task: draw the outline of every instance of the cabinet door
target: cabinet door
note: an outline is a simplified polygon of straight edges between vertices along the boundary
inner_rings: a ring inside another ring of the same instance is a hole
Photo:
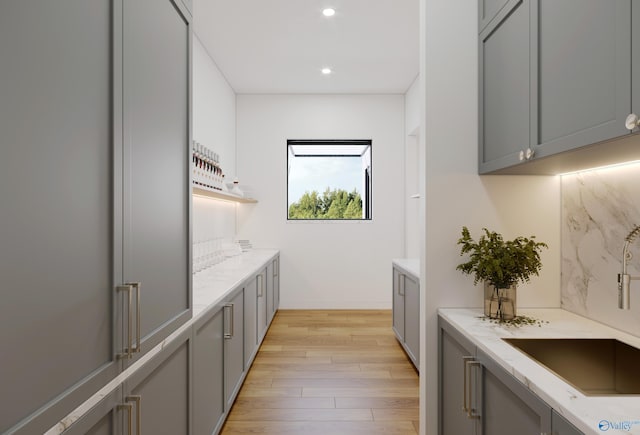
[[[138,357],[158,343],[189,318],[191,309],[189,251],[189,223],[191,191],[189,182],[190,90],[190,23],[179,0],[138,0],[124,2],[123,47],[123,80],[124,110],[123,115],[124,159],[124,249],[123,282],[137,282],[141,283],[139,314],[142,353],[134,354]]]
[[[602,1],[598,0],[538,0],[538,79],[537,105],[539,114],[536,155],[541,157],[628,134],[624,120],[631,111],[631,0]]]
[[[585,435],[581,431],[574,426],[563,417],[554,410],[552,410],[552,435]]]
[[[244,289],[244,366],[248,369],[254,357],[257,350],[257,345],[258,341],[257,336],[257,278],[253,278],[245,284]]]
[[[440,416],[439,423],[439,435],[468,435],[475,434],[476,426],[476,420],[468,418],[467,413],[463,410],[465,400],[469,403],[468,391],[465,374],[465,358],[473,358],[475,354],[475,346],[456,331],[445,321],[439,318],[439,411]]]
[[[119,406],[122,404],[122,388],[119,386],[104,398],[90,410],[76,421],[64,431],[64,435],[113,435],[117,433],[116,430],[118,418],[121,418],[120,414],[126,411]]]
[[[279,309],[280,303],[280,258],[278,255],[274,261],[274,283],[273,287],[274,291],[274,314]]]
[[[267,272],[265,268],[257,277],[257,321],[257,331],[258,343],[260,343],[264,337],[267,329],[268,309],[268,295],[266,287],[266,280]]]
[[[531,0],[510,1],[503,9],[498,17],[480,34],[479,43],[479,167],[480,174],[520,162],[520,152],[530,147],[530,121],[532,111],[530,107],[531,59],[530,40]]]
[[[418,281],[407,275],[401,275],[404,282],[405,306],[405,326],[404,330],[405,348],[417,369],[419,366],[420,332],[420,291]]]
[[[173,340],[161,351],[126,380],[123,387],[124,393],[123,404],[132,405],[133,424],[135,428],[142,427],[142,433],[147,434],[189,434],[190,426],[190,394],[189,381],[191,354],[191,330],[190,327]],[[140,431],[128,431],[128,422],[124,412],[121,412],[123,418],[121,422],[123,434],[135,433],[139,435]]]
[[[225,394],[227,406],[226,409],[230,409],[237,394],[240,388],[245,370],[244,359],[244,292],[239,292],[227,305],[225,321],[227,325],[225,336],[224,349],[225,383]]]
[[[216,310],[213,315],[194,326],[193,402],[194,435],[210,435],[221,427],[225,410],[224,377],[224,335],[225,329],[224,308]]]
[[[477,360],[482,364],[481,403],[481,416],[478,421],[479,429],[478,433],[486,435],[538,435],[551,432],[551,408],[539,398],[528,390],[524,385],[507,372],[483,352],[478,349]]]
[[[273,318],[275,311],[275,293],[274,289],[275,279],[275,260],[274,260],[268,264],[266,271],[266,291],[267,295],[266,298],[267,320],[267,324],[270,324]]]
[[[404,342],[405,312],[405,297],[403,291],[402,273],[393,267],[393,296],[392,301],[393,305],[392,309],[393,319],[393,328],[396,335],[401,342]]]
[[[0,341],[0,383],[5,400],[0,408],[0,434],[22,422],[22,433],[43,433],[117,373],[113,347],[113,300],[114,270],[122,260],[114,248],[113,225],[120,221],[112,200],[119,195],[113,190],[114,146],[120,142],[113,134],[113,68],[114,3],[110,0],[34,0],[2,3],[0,17],[0,128],[2,136],[0,151],[0,269],[2,291]]]

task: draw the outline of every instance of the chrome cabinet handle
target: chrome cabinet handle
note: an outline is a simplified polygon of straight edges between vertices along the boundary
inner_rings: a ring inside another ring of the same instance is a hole
[[[140,347],[141,343],[140,332],[140,282],[134,282],[132,283],[125,283],[124,285],[116,287],[118,292],[127,292],[128,296],[127,334],[127,346],[124,352],[116,354],[117,358],[122,359],[126,358],[131,359],[134,353],[140,352]],[[136,343],[134,347],[132,328],[134,314],[132,305],[133,299],[133,288],[136,292]]]
[[[131,351],[137,353],[141,351],[141,304],[140,306],[141,300],[141,283],[139,282],[126,283],[136,290],[136,345]]]
[[[278,276],[279,262],[278,258],[277,260],[276,258],[273,263],[273,276],[274,278]]]
[[[128,429],[128,435],[132,435],[132,405],[130,404],[121,404],[117,406],[118,411],[119,410],[126,410],[128,415],[127,419],[128,425],[127,423]]]
[[[230,309],[231,310],[230,321],[230,332],[226,332],[224,333],[224,337],[225,339],[229,339],[233,338],[234,334],[234,303],[230,303],[224,306],[225,311],[226,309]]]
[[[471,405],[467,406],[468,397],[467,393],[468,389],[468,380],[467,376],[468,368],[468,363],[474,360],[474,356],[463,356],[463,400],[462,411],[468,414],[470,406]]]
[[[141,435],[141,396],[139,395],[126,396],[125,401],[128,402],[134,402],[136,405],[136,435]],[[131,435],[131,419],[129,419],[129,432]],[[130,418],[131,416],[131,410],[130,412]],[[132,405],[127,405],[130,407]]]
[[[470,381],[469,386],[469,407],[467,413],[467,417],[470,419],[479,419],[481,418],[481,414],[476,412],[476,410],[472,408],[471,403],[471,398],[472,398],[474,394],[473,393],[472,383]],[[473,360],[467,362],[469,368],[470,370],[472,366],[475,366],[481,368],[482,366],[481,362]]]
[[[528,147],[526,151],[525,152],[525,156],[526,160],[529,160],[534,156],[535,152],[534,150],[529,147]]]
[[[399,273],[398,276],[398,294],[401,296],[405,296],[404,279],[403,280],[404,275]]]
[[[258,279],[259,277],[259,284],[257,297],[263,297],[263,288],[264,278],[262,274],[257,275],[257,277]]]

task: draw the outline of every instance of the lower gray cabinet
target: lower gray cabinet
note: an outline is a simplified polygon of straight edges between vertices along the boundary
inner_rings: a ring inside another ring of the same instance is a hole
[[[106,396],[90,410],[70,426],[64,433],[66,435],[111,435],[116,434],[117,419],[122,408],[120,408],[122,400],[122,388],[120,386]]]
[[[258,338],[257,333],[257,290],[258,286],[257,283],[258,279],[255,277],[245,284],[244,289],[244,346],[244,367],[248,369],[255,356],[257,349]]]
[[[554,410],[552,410],[552,435],[584,435],[582,432],[570,423],[563,417]]]
[[[245,350],[244,341],[245,337],[244,332],[244,300],[245,294],[242,290],[226,304],[224,309],[229,313],[225,315],[224,354],[224,381],[225,397],[227,406],[226,409],[230,409],[241,387],[245,372],[244,355]]]
[[[224,391],[224,341],[226,320],[224,308],[218,308],[195,324],[193,330],[194,348],[193,381],[193,401],[194,435],[210,435],[217,432],[223,423],[226,409],[226,403]]]
[[[480,387],[472,392],[479,398],[478,412],[480,416],[477,421],[480,430],[476,433],[490,435],[538,435],[551,432],[551,408],[539,398],[528,390],[524,385],[501,367],[483,352],[478,349],[476,359],[469,366],[469,380],[473,376],[477,376],[476,384]]]
[[[117,422],[121,424],[121,433],[127,435],[178,434],[190,435],[190,403],[191,345],[192,329],[188,328],[176,338],[168,342],[165,348],[130,376],[123,384],[123,399],[119,414],[122,419]]]
[[[258,344],[260,343],[266,334],[268,323],[268,296],[266,279],[267,275],[267,270],[266,268],[257,275],[257,331]]]
[[[439,319],[439,435],[538,435],[543,434],[566,435],[577,435],[582,433],[553,411],[550,406],[534,394],[519,381],[443,319]]]
[[[395,266],[393,269],[393,328],[396,336],[417,370],[419,366],[420,332],[420,308],[419,281],[414,277],[406,274]]]

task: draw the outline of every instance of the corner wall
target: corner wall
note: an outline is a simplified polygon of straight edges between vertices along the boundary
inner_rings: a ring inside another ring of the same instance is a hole
[[[237,95],[237,123],[238,176],[241,185],[248,185],[259,202],[238,207],[238,234],[259,247],[278,247],[281,251],[281,307],[305,309],[366,309],[391,308],[391,259],[404,256],[404,204],[403,200],[404,134],[404,97],[399,95]],[[373,220],[356,222],[287,222],[287,139],[372,139]]]
[[[523,235],[534,235],[551,246],[542,255],[543,268],[540,277],[534,277],[530,285],[519,287],[518,307],[560,307],[560,177],[477,176],[478,114],[478,70],[477,1],[420,0],[421,39],[420,60],[421,123],[423,154],[421,158],[425,176],[421,188],[424,192],[421,204],[424,236],[421,259],[421,330],[421,434],[436,435],[438,428],[437,402],[438,398],[437,311],[438,307],[481,307],[481,287],[474,288],[472,280],[454,268],[461,262],[456,244],[462,225],[468,226],[474,236],[484,227],[500,232],[507,238]]]

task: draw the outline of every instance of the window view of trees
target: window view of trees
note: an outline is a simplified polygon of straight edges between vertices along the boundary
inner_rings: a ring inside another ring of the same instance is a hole
[[[360,195],[355,189],[350,193],[345,190],[339,189],[332,189],[327,188],[321,196],[317,191],[305,192],[298,202],[292,203],[289,207],[289,219],[363,219],[362,206],[362,200]]]

